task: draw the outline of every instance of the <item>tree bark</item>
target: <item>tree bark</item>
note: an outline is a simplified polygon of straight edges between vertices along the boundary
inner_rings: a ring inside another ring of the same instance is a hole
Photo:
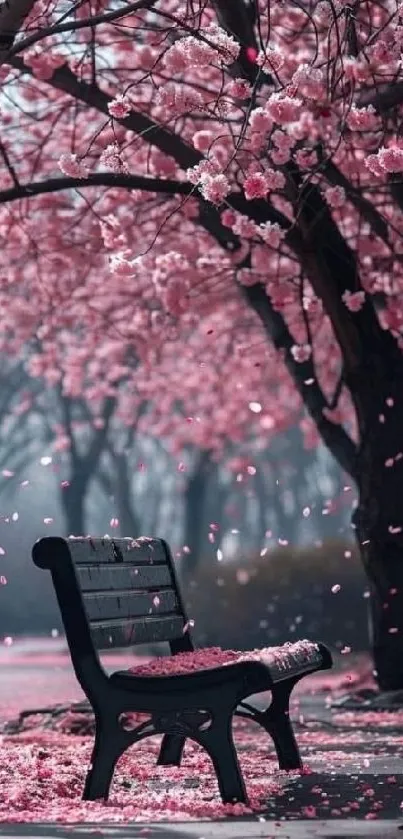
[[[357,480],[359,492],[359,505],[353,519],[363,564],[370,584],[370,628],[376,679],[381,690],[389,691],[403,689],[403,390],[403,362],[399,365],[392,365],[382,379],[373,368],[369,371],[362,384],[357,388],[359,409],[364,417],[364,425],[357,463]]]
[[[86,535],[85,518],[85,511],[84,507],[86,494],[86,483],[76,478],[70,481],[69,485],[61,488],[60,494],[61,504],[65,521],[67,535],[81,536]]]
[[[140,524],[133,506],[131,485],[130,480],[128,459],[126,454],[113,454],[115,474],[115,485],[114,489],[118,515],[119,519],[119,530],[122,537],[129,537],[137,538],[141,533]]]
[[[200,453],[194,470],[187,483],[184,500],[185,507],[184,522],[184,545],[190,549],[189,553],[184,554],[184,561],[182,567],[184,576],[188,577],[197,570],[201,557],[202,551],[203,535],[207,536],[204,530],[205,526],[206,494],[212,468],[211,453],[209,451]]]

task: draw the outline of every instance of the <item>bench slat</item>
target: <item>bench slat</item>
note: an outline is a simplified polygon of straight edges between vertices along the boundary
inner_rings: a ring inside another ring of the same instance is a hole
[[[322,662],[322,657],[318,661],[314,662],[312,661],[293,665],[292,667],[286,668],[281,668],[276,665],[269,665],[270,674],[274,683],[282,681],[293,677],[302,673],[316,672],[314,671],[319,668]]]
[[[306,673],[311,672],[322,666],[323,660],[323,655],[319,649],[312,645],[311,650],[300,653],[296,652],[284,654],[280,661],[271,662],[268,666],[274,682],[280,681],[294,676],[303,672]]]
[[[137,566],[125,563],[114,565],[110,564],[106,565],[97,564],[77,567],[76,572],[83,593],[87,592],[131,589],[152,589],[172,585],[172,581],[170,571],[167,565],[147,565]]]
[[[162,540],[142,538],[136,540],[130,539],[100,539],[78,538],[69,540],[69,549],[75,565],[96,563],[100,564],[117,564],[132,563],[137,565],[144,564],[167,564],[167,557]]]
[[[136,644],[142,644],[162,642],[177,639],[183,634],[184,622],[183,617],[176,615],[168,615],[161,618],[150,617],[125,621],[100,621],[91,625],[91,635],[94,645],[99,649],[115,648],[130,646]]]
[[[178,605],[175,593],[172,589],[149,592],[122,592],[116,591],[109,594],[96,594],[90,593],[84,594],[84,604],[88,618],[91,622],[95,620],[106,620],[120,618],[134,618],[138,616],[156,615],[166,613],[178,612]]]

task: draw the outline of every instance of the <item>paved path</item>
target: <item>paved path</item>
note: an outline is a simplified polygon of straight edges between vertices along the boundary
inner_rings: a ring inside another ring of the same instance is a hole
[[[0,836],[6,839],[16,839],[21,836],[25,839],[98,839],[162,839],[402,839],[403,831],[399,822],[393,823],[387,821],[367,822],[349,819],[336,821],[311,821],[303,820],[296,822],[266,822],[252,823],[239,820],[230,822],[179,824],[172,826],[136,826],[122,827],[92,826],[65,828],[53,825],[22,825],[0,826]]]

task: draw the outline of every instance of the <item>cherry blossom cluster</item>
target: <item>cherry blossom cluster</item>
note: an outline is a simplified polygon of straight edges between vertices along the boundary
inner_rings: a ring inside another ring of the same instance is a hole
[[[128,422],[143,400],[150,399],[150,414],[158,434],[168,433],[177,445],[195,444],[221,450],[225,439],[242,440],[280,430],[300,415],[301,405],[289,374],[290,364],[312,366],[330,406],[339,379],[340,353],[326,308],[308,268],[295,250],[295,241],[307,232],[301,228],[299,190],[313,183],[357,261],[357,285],[339,291],[346,317],[354,319],[374,301],[381,328],[390,331],[403,349],[402,214],[396,192],[403,167],[403,145],[400,137],[401,103],[394,100],[401,76],[403,18],[396,0],[356,8],[353,32],[348,6],[324,0],[288,9],[286,32],[282,4],[257,3],[256,47],[226,31],[212,4],[156,0],[152,9],[122,10],[122,18],[86,26],[87,17],[107,11],[104,1],[61,10],[57,3],[37,3],[16,37],[18,62],[2,68],[1,108],[4,131],[0,176],[1,271],[0,276],[0,348],[7,354],[27,352],[31,374],[62,383],[66,394],[84,394],[96,405],[105,395],[119,393],[119,409]],[[249,289],[260,284],[273,311],[281,315],[291,337],[287,352],[273,353],[264,330],[245,302]],[[343,389],[337,407],[325,413],[333,421],[352,422],[352,408]],[[111,178],[143,177],[143,189],[111,185]],[[18,183],[26,186],[17,202],[9,196]],[[53,185],[36,196],[30,189],[39,182]],[[247,404],[261,403],[262,413],[254,417]],[[149,178],[160,181],[156,191],[150,191]]]

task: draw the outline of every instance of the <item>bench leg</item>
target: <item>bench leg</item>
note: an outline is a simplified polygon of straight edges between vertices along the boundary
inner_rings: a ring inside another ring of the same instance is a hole
[[[303,766],[298,748],[289,714],[289,701],[290,695],[293,685],[289,686],[285,684],[273,689],[273,693],[272,702],[269,708],[264,712],[256,715],[256,720],[270,735],[273,740],[279,763],[279,768],[284,770],[301,769]]]
[[[233,803],[238,802],[248,804],[248,798],[233,739],[232,730],[232,715],[227,718],[216,718],[212,728],[204,734],[201,744],[206,750],[211,758],[214,766],[223,803]]]
[[[83,800],[107,799],[116,763],[126,747],[121,744],[118,729],[103,731],[101,727],[97,726],[94,746],[91,759],[91,765],[86,778],[83,796]]]
[[[177,735],[165,734],[163,737],[157,763],[164,766],[180,766],[183,751],[185,743],[185,738]]]

